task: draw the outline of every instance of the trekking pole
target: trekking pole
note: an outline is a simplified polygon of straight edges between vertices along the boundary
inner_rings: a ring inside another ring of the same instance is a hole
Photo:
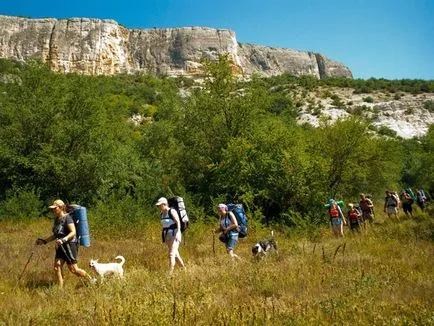
[[[213,231],[213,251],[214,259],[216,257],[215,244],[215,234]]]
[[[23,269],[16,282],[16,284],[14,288],[15,289],[18,284],[26,271],[29,264],[35,252],[36,246],[36,244],[35,243],[32,247],[32,250],[30,255]]]

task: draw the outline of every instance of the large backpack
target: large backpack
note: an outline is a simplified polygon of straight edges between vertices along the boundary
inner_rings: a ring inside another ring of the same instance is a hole
[[[189,220],[185,206],[183,198],[178,196],[173,197],[168,199],[168,204],[171,209],[175,209],[177,211],[179,219],[180,219],[181,232],[183,232],[188,229],[189,224]],[[170,209],[169,211],[169,216],[173,219],[171,215],[170,214]]]
[[[80,245],[86,247],[90,247],[90,238],[86,207],[81,206],[76,204],[68,204],[67,207],[67,211],[72,218],[74,222],[76,230],[76,236]]]
[[[238,234],[239,238],[243,238],[247,236],[248,231],[247,224],[247,218],[242,204],[228,204],[227,203],[228,211],[232,211],[234,215],[236,218],[238,225]]]

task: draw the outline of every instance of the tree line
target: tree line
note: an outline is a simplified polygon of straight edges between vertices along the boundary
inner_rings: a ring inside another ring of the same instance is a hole
[[[203,83],[195,83],[185,78],[158,78],[147,75],[90,76],[55,73],[39,62],[21,64],[6,60],[0,62],[0,218],[38,216],[45,213],[46,203],[57,197],[97,209],[108,217],[122,215],[125,223],[132,223],[147,211],[159,196],[183,195],[196,219],[212,214],[216,202],[243,202],[253,218],[265,223],[293,224],[301,220],[315,220],[321,217],[323,203],[330,197],[353,202],[361,191],[381,197],[386,188],[422,187],[429,192],[434,191],[433,169],[434,127],[422,138],[407,140],[379,136],[372,133],[369,123],[358,116],[331,124],[324,119],[319,127],[297,124],[299,105],[291,92],[282,92],[276,85],[288,84],[292,87],[309,87],[313,84],[326,83],[330,85],[369,85],[370,89],[388,84],[400,90],[404,84],[433,92],[433,81],[416,81],[352,80],[332,79],[320,81],[307,77],[282,76],[270,78],[252,77],[250,81],[240,80],[234,75],[227,56],[221,56],[217,62],[205,61],[206,73]]]

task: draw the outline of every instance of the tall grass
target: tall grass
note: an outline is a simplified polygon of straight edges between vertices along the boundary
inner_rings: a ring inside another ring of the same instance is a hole
[[[161,242],[159,225],[152,223],[133,228],[100,230],[94,225],[92,232],[92,247],[80,249],[79,265],[89,271],[88,263],[91,258],[98,258],[102,262],[113,261],[115,256],[121,254],[126,258],[126,280],[110,279],[103,284],[89,285],[71,274],[65,268],[65,288],[60,290],[55,284],[52,270],[54,251],[52,245],[33,247],[35,238],[50,233],[51,223],[47,220],[21,222],[1,221],[0,248],[0,325],[53,325],[57,324],[94,325],[165,325],[177,323],[184,325],[326,325],[330,324],[389,325],[434,325],[434,266],[433,247],[434,219],[422,214],[416,219],[407,219],[397,223],[386,221],[370,226],[364,235],[351,234],[347,229],[345,239],[333,239],[330,230],[322,228],[317,242],[311,242],[308,237],[297,232],[283,233],[275,232],[280,253],[259,261],[251,259],[251,247],[256,241],[269,235],[269,230],[257,228],[247,238],[240,241],[236,251],[243,259],[239,262],[228,259],[222,244],[212,236],[211,225],[197,224],[192,225],[180,250],[187,266],[187,271],[177,269],[173,277],[169,277],[166,247]],[[30,262],[22,275],[23,269],[31,255]]]

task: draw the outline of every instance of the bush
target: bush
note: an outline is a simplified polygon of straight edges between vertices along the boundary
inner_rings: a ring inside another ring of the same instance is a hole
[[[365,98],[364,96],[363,101],[369,103],[373,103],[374,101],[374,99],[370,96],[366,97]]]
[[[10,191],[7,193],[6,200],[0,203],[0,219],[7,218],[17,219],[26,218],[39,217],[44,210],[44,206],[43,202],[39,198],[39,194],[33,190],[28,191]]]
[[[425,101],[423,105],[425,109],[432,113],[434,113],[434,101],[432,100],[429,100]]]

